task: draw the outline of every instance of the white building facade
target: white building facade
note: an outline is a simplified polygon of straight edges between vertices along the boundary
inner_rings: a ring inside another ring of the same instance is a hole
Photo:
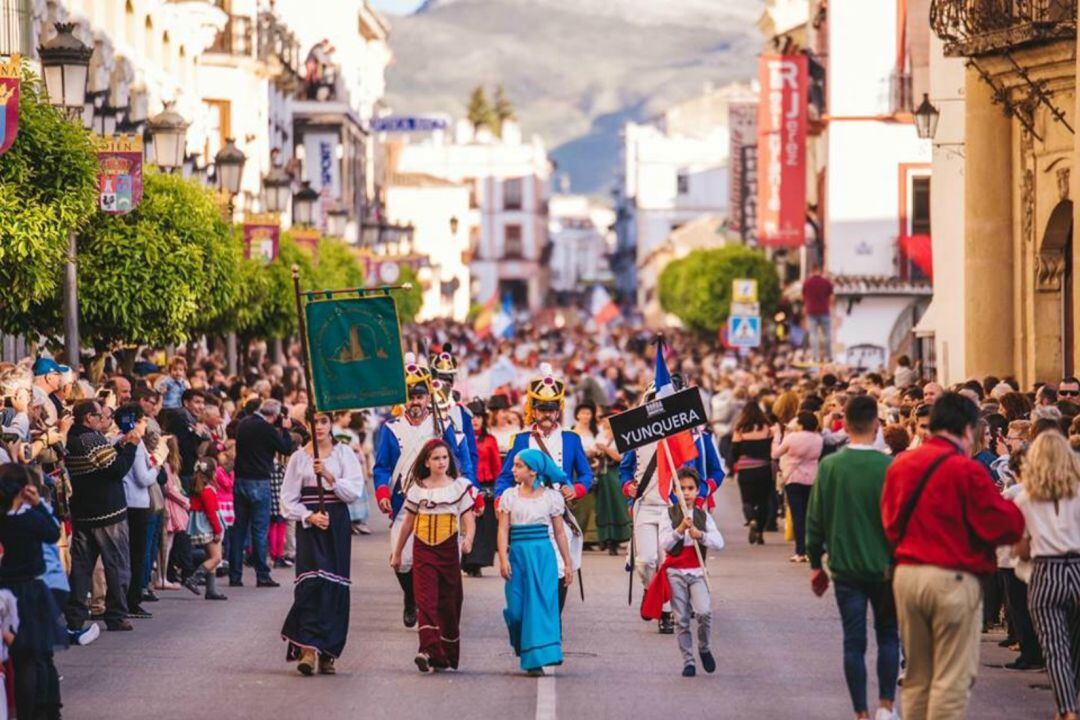
[[[549,204],[549,235],[552,242],[550,288],[564,304],[579,299],[592,285],[609,283],[613,280],[607,258],[614,246],[613,228],[615,217],[614,210],[591,201],[586,195],[552,195]]]

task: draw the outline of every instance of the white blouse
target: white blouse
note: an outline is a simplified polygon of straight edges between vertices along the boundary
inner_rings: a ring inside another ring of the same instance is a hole
[[[1080,495],[1059,500],[1056,507],[1053,501],[1034,500],[1028,494],[1026,490],[1022,490],[1014,500],[1024,517],[1027,531],[1031,538],[1031,558],[1061,555],[1072,553],[1080,553]]]
[[[303,521],[306,527],[307,518],[313,514],[300,500],[302,487],[316,487],[313,458],[306,449],[301,449],[291,455],[287,464],[281,490],[281,503],[284,517],[289,520]],[[362,494],[365,480],[363,470],[355,453],[349,446],[341,443],[335,445],[330,455],[322,460],[324,469],[335,478],[332,490],[323,481],[323,487],[345,503],[355,502]]]
[[[519,487],[515,486],[504,491],[499,500],[498,511],[509,515],[511,525],[545,524],[548,528],[548,534],[555,552],[558,568],[558,574],[561,579],[565,573],[563,559],[554,538],[552,518],[562,516],[565,509],[565,501],[560,491],[555,489],[545,489],[542,493],[523,498],[519,491]]]
[[[405,504],[406,510],[413,513],[438,514],[452,514],[458,516],[471,509],[475,503],[475,488],[469,480],[460,476],[448,485],[438,488],[425,488],[415,483],[411,485],[406,495]]]

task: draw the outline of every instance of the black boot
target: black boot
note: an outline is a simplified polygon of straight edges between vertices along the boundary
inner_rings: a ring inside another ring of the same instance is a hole
[[[670,612],[662,612],[659,622],[659,634],[674,634],[674,629],[672,613]]]
[[[395,573],[404,594],[404,601],[403,622],[406,628],[410,628],[414,627],[417,621],[417,617],[415,601],[413,589],[412,572],[404,573]]]
[[[206,582],[204,598],[208,600],[227,600],[227,596],[217,591],[216,583],[217,579],[215,573],[208,573],[206,576]]]

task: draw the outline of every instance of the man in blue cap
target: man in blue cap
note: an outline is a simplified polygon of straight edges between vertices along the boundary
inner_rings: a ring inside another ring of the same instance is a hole
[[[34,384],[48,396],[50,402],[44,406],[49,424],[56,424],[64,409],[63,403],[59,395],[60,390],[63,384],[65,375],[71,372],[70,367],[57,363],[54,359],[46,357],[38,357],[33,366]]]

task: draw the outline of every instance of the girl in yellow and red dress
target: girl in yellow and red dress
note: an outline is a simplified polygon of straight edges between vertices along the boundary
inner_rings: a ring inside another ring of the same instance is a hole
[[[476,489],[467,477],[458,477],[448,443],[441,439],[432,439],[421,450],[407,482],[404,523],[390,559],[391,566],[398,571],[405,543],[413,536],[413,585],[418,614],[419,632],[419,650],[414,661],[421,672],[458,667],[460,652],[459,630],[463,596],[460,557],[471,550],[475,531],[475,517],[472,510],[476,502]],[[464,538],[459,538],[463,528]]]

